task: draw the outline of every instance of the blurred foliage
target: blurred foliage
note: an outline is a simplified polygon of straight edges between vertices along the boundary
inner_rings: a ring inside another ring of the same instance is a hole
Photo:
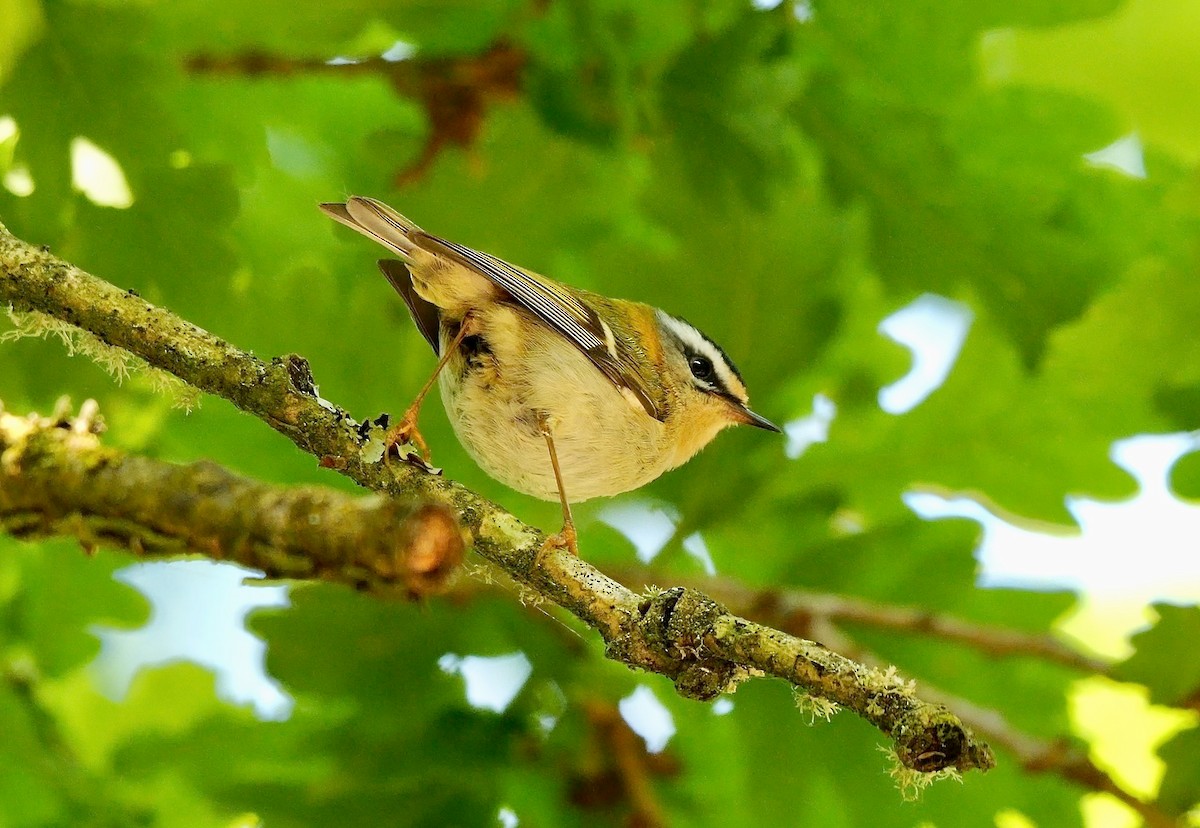
[[[1200,196],[1195,4],[1082,0],[874,4],[810,0],[759,9],[748,2],[596,0],[358,0],[350,4],[0,0],[0,219],[14,232],[263,356],[297,351],[310,358],[323,395],[362,417],[401,409],[432,367],[427,348],[373,265],[379,251],[331,225],[314,205],[352,192],[382,197],[436,232],[590,289],[659,304],[700,324],[741,363],[758,409],[782,422],[808,415],[818,393],[837,404],[828,440],[789,460],[776,439],[748,430],[730,433],[686,467],[631,496],[672,505],[680,530],[658,562],[660,584],[697,571],[680,540],[700,530],[720,573],[753,586],[827,590],[934,610],[1019,631],[1047,632],[1072,596],[975,587],[975,523],[918,520],[900,498],[913,489],[968,493],[1007,515],[1070,524],[1063,496],[1128,497],[1135,483],[1108,459],[1109,444],[1133,433],[1200,428]],[[182,665],[145,673],[121,703],[99,696],[85,670],[97,649],[94,625],[140,625],[147,614],[137,594],[110,578],[121,556],[87,560],[65,544],[0,544],[0,826],[228,825],[255,814],[268,825],[496,825],[503,807],[531,826],[623,824],[630,810],[589,710],[649,684],[679,728],[660,763],[645,762],[653,795],[673,825],[994,825],[1000,812],[1043,826],[1081,825],[1081,789],[1053,775],[1027,775],[1002,751],[998,770],[902,803],[874,748],[880,736],[849,715],[811,728],[780,684],[746,685],[728,713],[677,698],[666,682],[604,662],[596,638],[558,614],[503,595],[419,607],[387,605],[322,586],[296,590],[293,607],[253,622],[269,646],[268,669],[297,701],[287,722],[265,722],[217,697],[210,673]],[[99,399],[116,445],[170,460],[209,458],[265,480],[350,486],[218,399],[186,415],[138,375],[123,384],[51,343],[23,340],[0,344],[0,397],[11,411],[49,410],[60,393]],[[1077,674],[1032,658],[997,659],[958,645],[862,628],[855,637],[911,676],[998,711],[1014,726],[1048,742],[1071,735],[1066,696]],[[898,416],[880,409],[877,392],[907,372],[909,354],[876,331],[880,320],[927,292],[965,304],[974,321],[948,380],[920,405]],[[1194,608],[1164,608],[1118,677],[1148,687],[1155,703],[1197,708],[1200,624]],[[447,651],[495,656],[520,650],[532,664],[531,678],[503,714],[473,708],[437,660]],[[527,501],[486,478],[457,446],[441,411],[428,407],[422,425],[448,473],[535,523],[554,526],[556,506]],[[1191,728],[1163,744],[1162,809],[1177,815],[1200,803],[1200,731]],[[83,136],[119,164],[133,202],[126,210],[94,203],[81,190],[72,147]],[[605,567],[631,561],[630,543],[594,519],[604,503],[580,506],[585,555]],[[1144,177],[1083,159],[1135,131],[1143,149]],[[1176,491],[1200,498],[1200,452],[1174,469]],[[508,89],[489,55],[520,56],[518,88]]]

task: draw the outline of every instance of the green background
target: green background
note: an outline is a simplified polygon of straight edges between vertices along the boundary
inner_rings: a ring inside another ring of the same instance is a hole
[[[828,442],[788,460],[777,437],[742,428],[637,494],[679,510],[680,531],[654,565],[657,584],[699,574],[679,539],[701,530],[719,572],[752,587],[824,589],[1040,633],[1073,606],[1073,595],[976,588],[977,523],[919,520],[900,499],[911,489],[972,494],[1002,514],[1070,526],[1064,496],[1130,497],[1136,484],[1108,458],[1111,442],[1138,433],[1200,429],[1200,124],[1200,12],[1189,2],[821,2],[759,10],[744,2],[513,0],[319,3],[0,0],[0,116],[15,125],[0,146],[0,219],[17,234],[263,357],[295,351],[309,358],[322,395],[360,417],[401,410],[432,367],[428,348],[373,265],[380,251],[328,221],[314,205],[353,193],[379,196],[433,231],[588,289],[661,305],[701,326],[739,362],[757,410],[780,422],[808,415],[819,392],[838,406]],[[679,728],[650,784],[671,824],[871,826],[1080,825],[1082,789],[1054,775],[1027,774],[1002,750],[996,771],[934,786],[918,803],[902,802],[875,747],[883,738],[849,713],[810,727],[782,683],[748,683],[727,716],[675,696],[667,681],[604,661],[595,635],[504,590],[420,606],[389,604],[327,586],[296,588],[291,608],[252,618],[269,647],[268,668],[297,702],[288,722],[265,722],[217,697],[210,673],[182,664],[146,672],[119,704],[98,695],[86,666],[99,649],[93,625],[139,626],[149,615],[145,600],[110,576],[130,559],[110,552],[87,561],[71,543],[0,544],[0,825],[496,825],[503,806],[528,826],[626,825],[631,803],[603,786],[612,763],[585,712],[649,684]],[[113,445],[176,462],[207,458],[266,481],[353,487],[223,401],[208,398],[188,414],[139,373],[122,383],[54,342],[24,339],[0,344],[0,398],[11,412],[49,411],[60,394],[99,399]],[[991,659],[960,645],[866,629],[851,631],[907,674],[1002,713],[1011,725],[1047,741],[1071,737],[1068,697],[1079,674],[1031,658]],[[950,377],[928,400],[899,417],[879,409],[877,391],[907,373],[909,352],[876,332],[880,320],[927,292],[965,303],[975,320]],[[1161,704],[1185,708],[1200,681],[1200,613],[1168,606],[1117,674]],[[502,654],[524,650],[533,675],[504,714],[471,708],[459,680],[437,668],[442,653]],[[521,497],[488,479],[458,447],[439,407],[427,407],[422,427],[446,473],[549,530],[558,508]],[[1179,815],[1200,802],[1200,736],[1191,721],[1163,747],[1162,810]],[[121,168],[130,198],[113,207],[81,191],[71,147],[82,136]],[[603,568],[629,565],[632,545],[596,519],[603,502],[578,508],[585,557]],[[1145,149],[1145,179],[1082,159],[1136,130]],[[1200,453],[1173,469],[1178,494],[1200,497]],[[479,71],[498,47],[521,59],[510,84]],[[405,176],[430,140],[454,137],[425,168]],[[416,48],[409,61],[374,59],[400,39]],[[367,62],[327,66],[336,55]]]

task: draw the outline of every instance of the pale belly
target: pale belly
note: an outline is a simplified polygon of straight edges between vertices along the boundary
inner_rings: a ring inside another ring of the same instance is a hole
[[[457,436],[470,455],[491,476],[515,490],[546,500],[558,500],[558,491],[546,442],[539,425],[539,415],[546,415],[551,428],[568,499],[573,502],[630,491],[652,481],[673,465],[663,425],[626,399],[581,352],[556,333],[519,317],[520,312],[502,305],[480,321],[481,338],[489,350],[475,352],[472,359],[453,357],[440,379],[441,396]]]

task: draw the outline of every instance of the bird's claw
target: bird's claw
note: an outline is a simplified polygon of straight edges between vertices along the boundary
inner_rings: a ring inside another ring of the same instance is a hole
[[[431,465],[431,454],[427,444],[416,425],[418,410],[411,407],[398,423],[387,431],[384,437],[382,460],[385,465],[390,464],[390,460],[394,456],[431,474],[440,474],[441,470]]]
[[[564,549],[575,557],[579,556],[576,530],[574,524],[567,524],[557,533],[546,538],[539,549],[535,557],[535,563],[540,566],[546,554],[553,549]]]
[[[384,449],[383,458],[386,463],[394,451],[397,456],[407,458],[417,453],[425,465],[429,465],[431,458],[430,451],[426,442],[417,427],[417,411],[410,409],[397,424],[389,429],[384,438]],[[396,448],[403,445],[411,445],[416,451],[404,451]]]

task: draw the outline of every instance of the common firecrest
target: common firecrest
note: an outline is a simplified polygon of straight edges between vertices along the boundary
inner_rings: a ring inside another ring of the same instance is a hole
[[[421,402],[436,379],[452,427],[468,452],[488,474],[518,491],[544,499],[561,501],[564,529],[547,543],[578,551],[568,503],[632,491],[687,461],[727,426],[742,423],[777,432],[779,428],[749,408],[746,388],[739,372],[720,347],[688,322],[646,304],[606,297],[566,285],[427,232],[376,199],[352,196],[345,202],[319,205],[327,215],[383,245],[401,258],[380,260],[379,268],[406,303],[417,326],[440,358],[433,375],[388,437],[388,447],[410,440],[429,456],[415,423]]]

